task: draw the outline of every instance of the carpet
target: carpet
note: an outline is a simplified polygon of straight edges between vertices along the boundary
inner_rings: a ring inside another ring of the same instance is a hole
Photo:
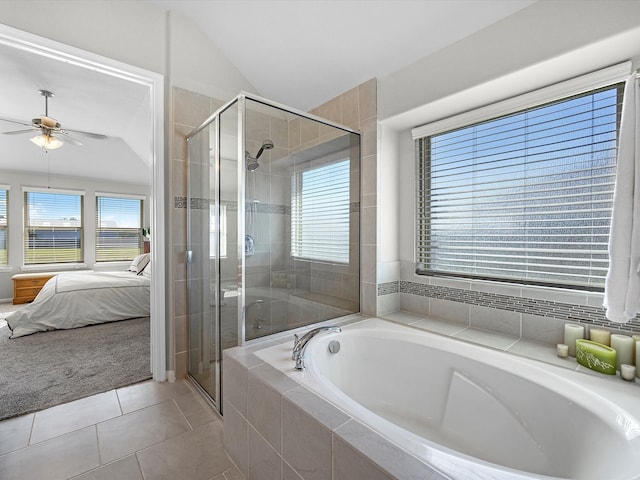
[[[9,340],[10,332],[5,322],[0,321],[0,420],[32,412],[151,378],[150,367],[150,351],[149,318],[145,317],[67,330],[57,330],[38,333]]]

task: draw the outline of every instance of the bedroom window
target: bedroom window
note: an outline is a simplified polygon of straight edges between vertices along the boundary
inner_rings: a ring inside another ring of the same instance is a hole
[[[298,171],[292,178],[292,195],[291,234],[292,256],[304,259],[340,263],[349,263],[350,187],[350,159],[340,160]]]
[[[616,166],[616,141],[620,118],[622,84],[617,84],[442,133],[437,133],[417,139],[417,271],[424,274],[458,276],[597,290],[603,288],[608,266],[607,250]]]
[[[111,196],[96,194],[96,262],[107,262],[131,260],[143,252],[143,237],[142,233],[143,217],[143,201],[142,197],[126,196]]]
[[[25,205],[24,260],[25,265],[45,264],[78,263],[83,262],[83,193],[62,191],[24,190]]]
[[[0,265],[8,265],[8,193],[8,187],[0,186]]]

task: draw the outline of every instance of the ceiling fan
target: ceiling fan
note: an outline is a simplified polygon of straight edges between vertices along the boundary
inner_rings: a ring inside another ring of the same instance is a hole
[[[54,95],[51,91],[45,90],[39,90],[45,101],[45,111],[44,115],[32,119],[31,123],[0,117],[0,120],[31,127],[32,128],[6,132],[2,132],[7,135],[14,135],[31,133],[35,131],[40,132],[40,134],[30,139],[35,144],[45,149],[56,149],[61,147],[65,143],[57,136],[62,136],[72,144],[79,146],[84,145],[80,141],[70,135],[69,132],[85,136],[96,139],[108,139],[106,135],[76,130],[62,129],[61,124],[56,120],[48,116],[48,100]]]

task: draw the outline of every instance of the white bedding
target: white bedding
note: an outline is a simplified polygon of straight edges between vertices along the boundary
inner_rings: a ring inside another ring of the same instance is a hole
[[[146,316],[150,316],[150,281],[147,275],[138,275],[133,272],[73,272],[58,274],[47,282],[32,303],[9,315],[6,320],[12,332],[11,339],[41,331],[57,329],[69,329],[89,325]]]

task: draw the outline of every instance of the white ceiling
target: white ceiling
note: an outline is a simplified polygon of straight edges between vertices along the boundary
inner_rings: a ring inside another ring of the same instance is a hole
[[[534,0],[172,0],[145,0],[159,7],[173,10],[193,20],[240,71],[262,96],[302,110],[308,110],[373,77],[381,78],[500,20],[531,4]],[[82,136],[76,137],[85,144],[81,147],[68,144],[47,154],[27,140],[33,135],[2,136],[1,132],[17,130],[21,126],[0,120],[0,171],[15,170],[108,179],[136,183],[149,183],[149,96],[148,88],[117,78],[0,44],[0,116],[28,122],[44,113],[44,102],[37,90],[48,89],[56,95],[49,101],[49,116],[57,119],[64,128],[100,133],[113,137],[108,140],[96,140]]]
[[[71,135],[84,145],[76,146],[60,137],[65,144],[59,149],[46,152],[29,141],[38,131],[17,135],[0,135],[0,170],[105,179],[120,182],[150,185],[151,176],[149,167],[150,111],[149,88],[116,77],[9,46],[0,43],[0,69],[1,75],[0,104],[0,117],[30,123],[32,119],[45,114],[45,103],[38,90],[45,89],[55,93],[49,100],[49,116],[54,118],[66,129],[97,133],[109,136],[105,141],[78,134]],[[16,131],[30,128],[0,120],[0,132]]]
[[[152,0],[155,4],[184,15],[194,21],[258,91],[264,97],[304,111],[311,109],[373,77],[384,77],[432,53],[466,37],[532,4],[534,0],[215,0]]]

